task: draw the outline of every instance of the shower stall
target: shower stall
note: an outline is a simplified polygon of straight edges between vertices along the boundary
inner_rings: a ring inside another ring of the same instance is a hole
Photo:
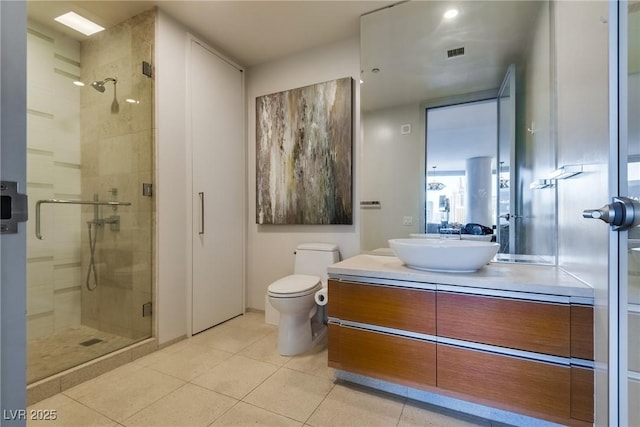
[[[154,203],[151,192],[154,176],[153,133],[153,61],[155,10],[150,10],[86,39],[78,40],[67,35],[51,24],[30,19],[28,23],[27,54],[27,192],[29,199],[27,266],[27,383],[33,383],[152,337]],[[39,2],[29,2],[28,8],[37,8]]]

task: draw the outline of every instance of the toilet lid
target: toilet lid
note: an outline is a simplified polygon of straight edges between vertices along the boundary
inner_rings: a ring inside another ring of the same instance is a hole
[[[320,278],[316,276],[296,274],[294,275],[290,275],[273,282],[268,288],[269,293],[276,294],[290,294],[299,293],[312,290],[320,284]]]

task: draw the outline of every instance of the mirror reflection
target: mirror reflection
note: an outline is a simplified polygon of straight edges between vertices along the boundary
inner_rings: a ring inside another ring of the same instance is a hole
[[[417,1],[402,3],[361,17],[361,116],[362,124],[361,201],[361,247],[365,252],[387,247],[388,239],[402,237],[449,237],[498,241],[501,245],[497,260],[555,263],[555,188],[534,188],[533,183],[555,169],[555,141],[552,98],[553,65],[550,23],[553,18],[553,4],[542,1],[475,1],[471,2]]]

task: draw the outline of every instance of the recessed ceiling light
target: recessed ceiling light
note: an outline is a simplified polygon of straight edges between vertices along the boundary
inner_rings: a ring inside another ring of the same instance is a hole
[[[88,36],[93,34],[104,30],[105,28],[81,16],[74,12],[69,12],[55,18],[54,20],[75,30],[79,32]]]
[[[443,15],[445,19],[452,19],[458,16],[459,12],[457,9],[453,8],[448,10]]]

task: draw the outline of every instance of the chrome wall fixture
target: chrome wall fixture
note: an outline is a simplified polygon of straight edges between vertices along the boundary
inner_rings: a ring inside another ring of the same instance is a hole
[[[533,181],[530,185],[530,189],[541,189],[553,187],[553,181],[548,179],[540,179]]]
[[[553,171],[549,176],[549,180],[557,180],[570,178],[583,172],[583,165],[564,165]]]
[[[567,179],[582,173],[583,171],[583,165],[563,165],[555,170],[549,174],[547,178],[543,179],[538,179],[534,181],[530,184],[530,189],[541,189],[553,187],[555,183],[559,180]]]

